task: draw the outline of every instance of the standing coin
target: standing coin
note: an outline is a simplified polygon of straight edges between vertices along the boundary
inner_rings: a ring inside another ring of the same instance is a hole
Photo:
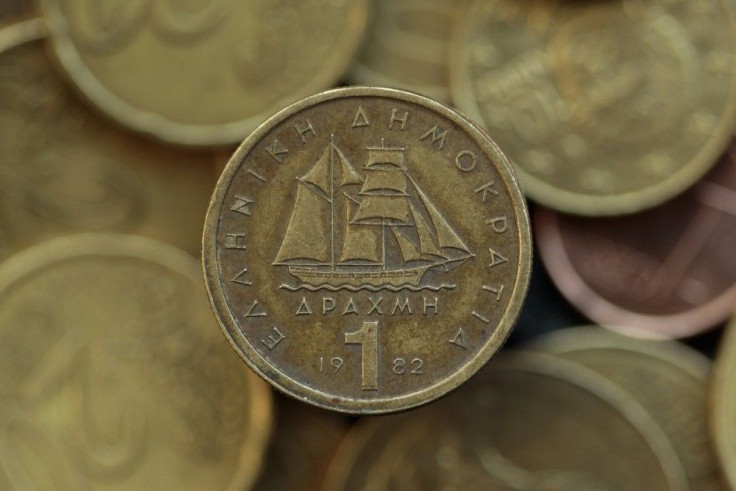
[[[603,2],[476,0],[461,24],[453,51],[452,86],[455,103],[487,127],[515,164],[525,191],[535,200],[558,210],[587,215],[607,215],[628,213],[652,207],[682,192],[705,174],[728,144],[736,119],[736,74],[734,56],[736,29],[731,0],[615,0]]]
[[[267,385],[243,368],[214,328],[195,259],[177,249],[140,237],[124,235],[81,235],[48,242],[27,250],[2,264],[0,277],[0,489],[111,490],[172,489],[191,490],[241,490],[254,481],[269,432],[271,400]]]
[[[191,252],[199,251],[202,223],[216,179],[211,155],[179,151],[132,137],[91,112],[78,102],[54,73],[41,43],[46,31],[40,19],[16,24],[0,31],[0,257],[43,239],[76,231],[103,230],[134,232],[170,242]]]
[[[499,490],[599,491],[618,490],[687,490],[682,471],[669,443],[656,425],[637,404],[603,377],[564,360],[530,354],[516,354],[495,363],[464,388],[437,404],[408,414],[368,421],[345,440],[328,472],[326,490]]]
[[[437,0],[430,2],[423,0],[379,0],[374,2],[374,17],[358,61],[351,71],[351,81],[361,84],[389,86],[415,91],[444,102],[449,102],[449,53],[452,28],[464,0]]]
[[[505,157],[490,139],[457,113],[429,99],[394,89],[347,88],[326,92],[306,99],[277,114],[250,136],[232,158],[219,181],[207,217],[204,237],[205,275],[215,311],[233,346],[258,373],[284,392],[321,407],[354,413],[382,413],[413,407],[435,399],[465,382],[500,348],[513,327],[525,295],[529,277],[531,249],[526,205]]]
[[[736,334],[736,318],[734,318],[728,327],[718,354],[712,383],[711,404],[711,432],[720,461],[722,470],[731,489],[736,489]]]
[[[307,1],[263,0],[252,1],[226,0],[188,1],[176,0],[40,0],[40,6],[52,32],[54,51],[67,75],[91,102],[116,120],[135,130],[151,134],[164,141],[187,145],[212,145],[238,142],[271,114],[293,101],[333,85],[349,65],[361,39],[367,14],[367,0],[313,0]]]
[[[556,332],[540,338],[533,343],[533,347],[578,363],[603,375],[636,399],[660,426],[672,443],[682,464],[692,490],[705,491],[723,489],[716,460],[712,450],[707,425],[707,398],[710,363],[703,355],[679,343],[673,342],[649,342],[623,337],[599,328],[574,328]]]
[[[568,216],[541,209],[535,212],[536,237],[542,258],[553,280],[568,299],[585,314],[598,323],[624,333],[640,337],[658,337],[675,338],[695,335],[726,320],[736,304],[736,264],[733,260],[733,252],[736,248],[736,143],[713,171],[690,191],[675,200],[648,211],[627,217],[596,219]]]

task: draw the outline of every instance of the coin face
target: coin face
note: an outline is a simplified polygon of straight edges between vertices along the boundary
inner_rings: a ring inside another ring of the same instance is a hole
[[[212,145],[238,142],[273,112],[300,98],[333,85],[349,65],[363,33],[367,7],[367,0],[316,0],[305,2],[278,0],[239,1],[235,0],[112,0],[101,3],[96,0],[42,0],[39,4],[52,32],[54,52],[69,77],[91,102],[113,118],[131,128],[170,142],[186,145]]]
[[[624,337],[599,328],[576,328],[562,330],[542,337],[533,343],[533,347],[578,363],[601,374],[631,395],[661,427],[673,445],[687,476],[690,490],[723,490],[716,459],[712,450],[707,425],[707,403],[710,363],[703,355],[679,343],[671,342],[648,342]]]
[[[465,17],[453,48],[451,79],[454,100],[458,106],[487,127],[515,165],[524,188],[532,199],[557,210],[586,215],[608,215],[628,213],[652,207],[680,193],[704,175],[728,144],[736,118],[736,74],[733,48],[736,36],[731,0],[679,0],[587,2],[552,1],[476,0]]]
[[[231,342],[253,368],[282,391],[321,407],[355,413],[382,413],[416,406],[438,397],[464,382],[496,352],[512,329],[528,286],[531,251],[526,206],[504,156],[491,140],[460,115],[427,98],[393,89],[345,88],[313,96],[282,111],[253,133],[234,155],[220,179],[208,213],[204,236],[205,274],[214,309]]]
[[[449,53],[452,30],[457,17],[465,2],[456,0],[444,0],[429,2],[421,0],[380,0],[374,2],[373,18],[357,62],[351,70],[350,79],[357,84],[388,86],[415,91],[446,103],[450,101],[449,78]]]
[[[113,490],[128,489],[242,489],[254,480],[269,431],[270,405],[268,387],[240,364],[213,325],[195,259],[172,247],[135,236],[119,235],[83,235],[46,242],[3,263],[0,278],[0,432],[3,445],[0,461],[0,488],[5,489]]]
[[[466,387],[437,404],[407,414],[367,421],[347,438],[338,451],[328,473],[327,490],[385,489],[408,490],[452,489],[505,491],[522,489],[572,491],[640,489],[655,490],[687,489],[672,450],[654,423],[623,393],[600,376],[563,360],[517,354],[490,366]]]
[[[731,489],[736,488],[736,426],[734,422],[736,418],[736,375],[736,320],[732,320],[727,329],[718,353],[712,383],[710,424],[711,422],[711,435],[715,444],[715,449],[720,459],[721,469]]]
[[[691,190],[674,200],[651,210],[626,217],[594,219],[564,215],[540,208],[535,211],[536,238],[543,261],[555,283],[569,300],[589,317],[598,323],[629,335],[640,337],[678,338],[697,334],[726,320],[736,304],[736,265],[732,260],[736,237],[736,147],[732,147],[715,168]]]
[[[111,231],[132,232],[164,240],[192,252],[199,252],[202,223],[215,181],[213,157],[205,153],[184,152],[134,138],[91,112],[78,102],[54,73],[45,53],[41,40],[45,30],[40,20],[14,24],[0,31],[0,257],[49,237],[82,231]]]

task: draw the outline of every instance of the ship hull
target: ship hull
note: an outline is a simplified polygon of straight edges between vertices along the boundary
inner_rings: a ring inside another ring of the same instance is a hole
[[[398,288],[411,286],[417,287],[421,281],[424,274],[432,266],[425,266],[417,268],[385,271],[326,271],[313,268],[289,267],[289,272],[303,283],[317,287],[330,287],[337,288],[349,286],[356,288],[369,287],[378,288],[389,287]]]

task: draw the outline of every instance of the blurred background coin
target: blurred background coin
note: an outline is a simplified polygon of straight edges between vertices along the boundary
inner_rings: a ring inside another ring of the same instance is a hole
[[[375,0],[372,11],[373,15],[363,47],[349,77],[352,82],[358,84],[386,86],[415,91],[445,103],[450,102],[449,77],[449,46],[454,23],[467,2],[463,0],[437,0],[430,2],[422,0]]]
[[[53,50],[65,72],[82,93],[103,112],[132,129],[153,135],[164,141],[186,145],[215,145],[239,142],[260,123],[287,104],[333,85],[348,67],[363,35],[367,14],[367,0],[313,0],[309,1],[263,0],[245,2],[234,0],[107,0],[40,0],[39,4],[53,35]]]
[[[77,231],[106,230],[137,233],[164,240],[199,255],[203,219],[215,181],[213,156],[207,153],[185,152],[138,139],[92,113],[75,98],[55,74],[45,54],[42,42],[45,30],[41,21],[35,20],[12,25],[0,31],[0,257],[46,238]]]
[[[188,490],[241,490],[254,482],[270,430],[270,395],[265,384],[243,367],[213,324],[196,260],[178,249],[140,237],[125,235],[83,235],[49,241],[21,253],[1,265],[0,277],[0,489],[109,490],[173,489]]]
[[[0,0],[0,22],[7,22],[8,20],[27,15],[33,10],[33,0]]]
[[[664,435],[638,404],[601,376],[569,362],[540,355],[516,354],[491,364],[467,386],[430,407],[422,408],[409,414],[366,421],[354,429],[340,448],[329,470],[325,488],[331,491],[373,489],[402,490],[544,490],[577,491],[606,490],[687,490],[682,469]]]
[[[652,2],[619,0],[603,2],[476,0],[458,27],[451,58],[451,83],[455,104],[486,127],[516,166],[522,185],[532,199],[557,210],[587,215],[611,215],[629,213],[654,206],[684,191],[706,173],[727,146],[736,122],[736,77],[734,59],[736,36],[732,1],[722,0]]]
[[[457,113],[425,97],[393,89],[349,88],[324,92],[288,107],[259,128],[240,147],[220,178],[209,210],[204,235],[205,274],[214,309],[231,342],[247,362],[267,380],[290,395],[325,408],[359,414],[391,412],[427,403],[464,383],[502,346],[516,320],[528,286],[531,249],[526,205],[505,157],[490,139]]]
[[[278,491],[291,490],[314,491],[319,489],[328,465],[349,427],[349,422],[345,416],[323,410],[307,405],[299,403],[293,399],[281,396],[276,396],[275,429],[270,445],[264,457],[263,469],[254,488],[259,491]]]
[[[625,217],[596,219],[570,216],[539,208],[535,212],[535,231],[541,257],[553,280],[565,296],[588,317],[598,323],[624,333],[640,337],[678,338],[697,334],[726,320],[736,306],[736,263],[733,258],[736,247],[736,156],[734,147],[722,157],[717,166],[691,190],[674,200],[651,210]]]
[[[599,373],[614,383],[637,401],[659,425],[671,442],[683,466],[691,489],[704,491],[725,489],[721,479],[717,461],[713,452],[707,425],[707,403],[710,363],[705,356],[679,343],[643,341],[624,337],[597,327],[584,327],[560,330],[536,340],[530,347],[576,362]]]
[[[734,318],[729,325],[719,350],[715,367],[712,385],[711,404],[711,432],[724,474],[731,489],[736,489],[736,318]]]

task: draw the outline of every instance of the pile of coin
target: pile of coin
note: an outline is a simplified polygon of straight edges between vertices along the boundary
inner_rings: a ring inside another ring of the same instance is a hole
[[[736,247],[736,5],[730,0],[256,0],[0,0],[0,489],[383,490],[736,490],[736,316]]]

